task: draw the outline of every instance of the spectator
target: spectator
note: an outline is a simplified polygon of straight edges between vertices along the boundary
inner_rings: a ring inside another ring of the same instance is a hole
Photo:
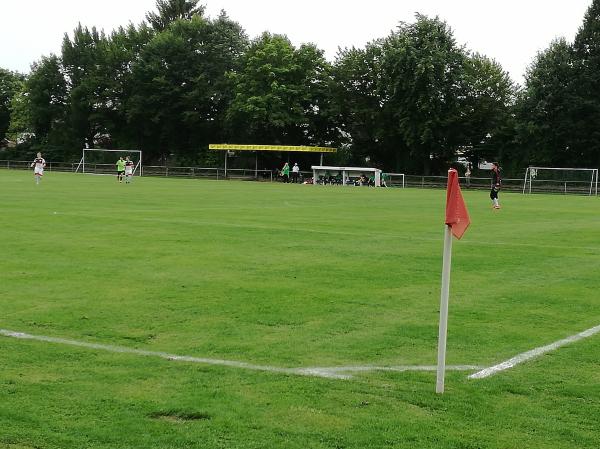
[[[466,186],[469,187],[470,187],[471,169],[471,165],[472,164],[468,163],[466,168],[465,175]]]
[[[283,178],[283,182],[285,183],[289,183],[289,178],[290,168],[288,162],[285,162],[285,163],[281,171],[282,176]]]
[[[292,182],[294,183],[298,183],[298,181],[300,169],[297,163],[294,163],[294,165],[292,168]]]

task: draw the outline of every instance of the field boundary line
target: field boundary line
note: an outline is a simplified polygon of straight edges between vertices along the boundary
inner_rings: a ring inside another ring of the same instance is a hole
[[[234,368],[293,375],[318,377],[332,379],[345,380],[353,378],[350,373],[380,371],[394,371],[399,372],[412,371],[427,372],[436,370],[435,365],[415,365],[381,366],[370,365],[358,366],[288,368],[265,365],[260,365],[237,361],[181,355],[158,351],[152,351],[120,346],[88,342],[62,338],[31,334],[4,329],[0,329],[0,336],[19,339],[66,345],[117,353],[160,358],[173,361],[222,366]],[[446,370],[457,371],[474,370],[481,369],[481,366],[463,365],[448,365]]]
[[[561,347],[590,337],[596,334],[600,333],[600,325],[596,326],[574,335],[565,338],[544,346],[541,346],[519,354],[505,361],[493,366],[484,369],[468,376],[469,379],[480,379],[489,377],[505,370],[513,368],[517,365],[541,356],[552,351],[556,350]]]

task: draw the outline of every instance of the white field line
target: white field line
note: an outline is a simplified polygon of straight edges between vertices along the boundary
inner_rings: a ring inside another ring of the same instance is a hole
[[[405,371],[437,371],[437,365],[409,365],[387,366],[382,366],[366,365],[364,366],[351,366],[329,367],[311,368],[309,369],[323,370],[330,372],[358,372],[381,371],[396,371],[400,372]],[[453,371],[471,371],[481,369],[481,366],[469,365],[447,365],[446,368]]]
[[[172,361],[178,361],[211,365],[216,365],[260,371],[266,371],[286,374],[305,375],[341,379],[346,379],[351,376],[346,375],[317,370],[275,367],[271,366],[257,365],[236,361],[179,355],[156,351],[150,351],[118,346],[94,343],[54,337],[35,335],[3,329],[0,329],[0,335],[13,338],[46,342],[80,347],[111,352],[153,357],[157,357]]]
[[[482,379],[496,374],[500,372],[514,367],[519,364],[538,357],[568,344],[576,342],[583,339],[588,338],[600,332],[600,324],[577,334],[568,337],[547,345],[535,348],[517,355],[514,357],[498,364],[484,369],[467,377],[470,379]]]
[[[4,329],[0,329],[0,336],[74,346],[110,352],[162,358],[167,360],[212,365],[225,366],[235,368],[295,375],[311,376],[335,379],[351,379],[351,375],[345,373],[379,371],[435,371],[436,367],[432,365],[371,366],[314,367],[300,368],[288,368],[263,365],[257,365],[243,362],[172,354],[164,352],[144,350],[126,347],[87,342],[61,338],[28,334]],[[481,367],[468,365],[456,365],[454,366],[447,366],[447,370],[463,371],[481,369]]]

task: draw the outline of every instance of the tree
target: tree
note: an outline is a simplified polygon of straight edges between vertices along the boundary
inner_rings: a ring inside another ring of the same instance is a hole
[[[73,32],[73,39],[65,34],[62,47],[62,63],[69,94],[68,120],[72,133],[74,151],[77,151],[86,144],[93,148],[95,141],[106,134],[102,113],[108,106],[103,99],[103,93],[108,87],[111,77],[107,77],[103,70],[105,66],[108,41],[105,35],[93,26],[91,30],[80,25]]]
[[[358,163],[365,162],[397,171],[441,172],[462,153],[475,157],[475,150],[481,151],[481,141],[492,134],[493,152],[498,153],[504,149],[505,134],[510,130],[511,108],[514,102],[515,88],[508,75],[498,63],[478,54],[471,54],[456,45],[451,31],[444,22],[418,15],[415,24],[403,23],[386,38],[369,43],[366,48],[340,51],[334,67],[336,85],[334,92],[343,131],[349,137],[352,161]]]
[[[68,101],[66,81],[63,75],[60,60],[56,55],[50,55],[33,64],[31,73],[26,82],[26,90],[33,133],[39,138],[45,138],[54,131],[65,125],[67,101]]]
[[[465,52],[457,46],[452,33],[446,23],[437,18],[431,19],[418,14],[414,24],[401,23],[397,31],[385,40],[382,62],[382,95],[385,100],[383,111],[385,121],[392,130],[396,129],[400,132],[406,148],[405,163],[415,169],[428,174],[432,168],[432,163],[444,166],[454,155],[457,148],[460,144],[460,133],[457,125],[460,121],[460,112],[459,96],[461,92],[461,81],[465,60]]]
[[[475,53],[468,56],[465,61],[462,83],[463,92],[459,96],[458,102],[461,114],[458,118],[463,135],[461,139],[465,154],[476,167],[480,159],[490,160],[503,159],[503,151],[509,151],[513,137],[512,128],[512,108],[515,102],[516,88],[509,76],[497,62],[479,54]]]
[[[25,80],[20,83],[19,89],[14,95],[11,100],[10,107],[10,124],[6,134],[10,139],[18,143],[21,140],[34,136],[31,117],[30,114],[30,107],[27,89]]]
[[[158,31],[163,31],[172,23],[180,19],[189,20],[196,16],[202,16],[204,12],[204,6],[198,6],[198,0],[157,0],[156,4],[157,12],[149,12],[146,14],[146,18],[152,27]]]
[[[598,126],[600,122],[600,0],[594,0],[587,11],[582,25],[577,34],[573,45],[574,59],[574,66],[576,70],[575,81],[573,91],[577,101],[574,105],[572,119],[574,137],[571,147],[571,155],[574,161],[578,161],[580,165],[595,167],[600,166],[600,130]]]
[[[572,46],[563,39],[558,39],[552,43],[548,49],[538,55],[527,73],[525,87],[517,105],[518,127],[519,138],[524,149],[522,156],[523,164],[550,165],[564,166],[571,165],[573,137],[573,112],[578,99],[574,94],[574,83],[577,79],[574,64]]]
[[[10,123],[11,103],[16,94],[21,91],[22,85],[24,80],[24,76],[20,74],[0,68],[0,140],[4,139],[9,128]]]
[[[338,116],[337,120],[343,133],[347,137],[348,153],[349,162],[360,164],[365,162],[366,157],[376,165],[384,165],[391,166],[390,161],[385,156],[383,137],[385,127],[381,121],[384,99],[380,94],[381,72],[382,41],[375,41],[366,45],[365,49],[343,49],[338,55],[334,64],[333,75],[335,82],[333,86],[333,100]]]
[[[154,35],[132,67],[132,89],[126,106],[129,126],[138,131],[138,147],[144,149],[150,157],[161,158],[174,155],[181,160],[196,160],[212,140],[221,136],[224,127],[222,122],[229,100],[229,81],[225,73],[236,70],[239,58],[248,42],[241,28],[223,14],[213,22],[197,15],[190,20],[177,20],[167,29]]]
[[[139,57],[144,48],[154,35],[153,31],[145,24],[136,27],[131,24],[127,28],[120,27],[111,33],[104,46],[102,63],[99,67],[96,75],[99,88],[95,99],[96,109],[94,116],[104,138],[101,143],[103,147],[128,148],[138,148],[138,134],[135,129],[129,126],[127,116],[127,103],[134,88],[134,80],[132,72],[132,67]]]
[[[597,126],[600,121],[600,0],[594,0],[588,10],[573,44],[568,43],[564,38],[553,41],[548,49],[538,55],[528,72],[524,89],[520,96],[516,106],[516,127],[518,142],[524,150],[522,154],[523,165],[533,164],[540,165],[597,167],[600,163],[600,131]]]
[[[240,71],[229,74],[233,84],[233,100],[228,111],[227,117],[230,130],[236,130],[236,134],[231,137],[238,141],[297,145],[324,144],[333,138],[334,131],[329,127],[325,118],[330,106],[328,94],[330,83],[330,68],[323,56],[323,52],[311,45],[304,45],[296,50],[287,37],[264,33],[253,42],[242,58]]]

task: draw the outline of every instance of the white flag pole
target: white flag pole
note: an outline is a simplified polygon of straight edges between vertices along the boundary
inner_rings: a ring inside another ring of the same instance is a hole
[[[446,225],[445,230],[442,275],[442,283],[440,305],[440,317],[439,326],[438,349],[437,374],[436,393],[440,394],[444,392],[445,361],[446,357],[447,326],[448,316],[449,291],[450,283],[452,244],[452,237],[451,226]]]

